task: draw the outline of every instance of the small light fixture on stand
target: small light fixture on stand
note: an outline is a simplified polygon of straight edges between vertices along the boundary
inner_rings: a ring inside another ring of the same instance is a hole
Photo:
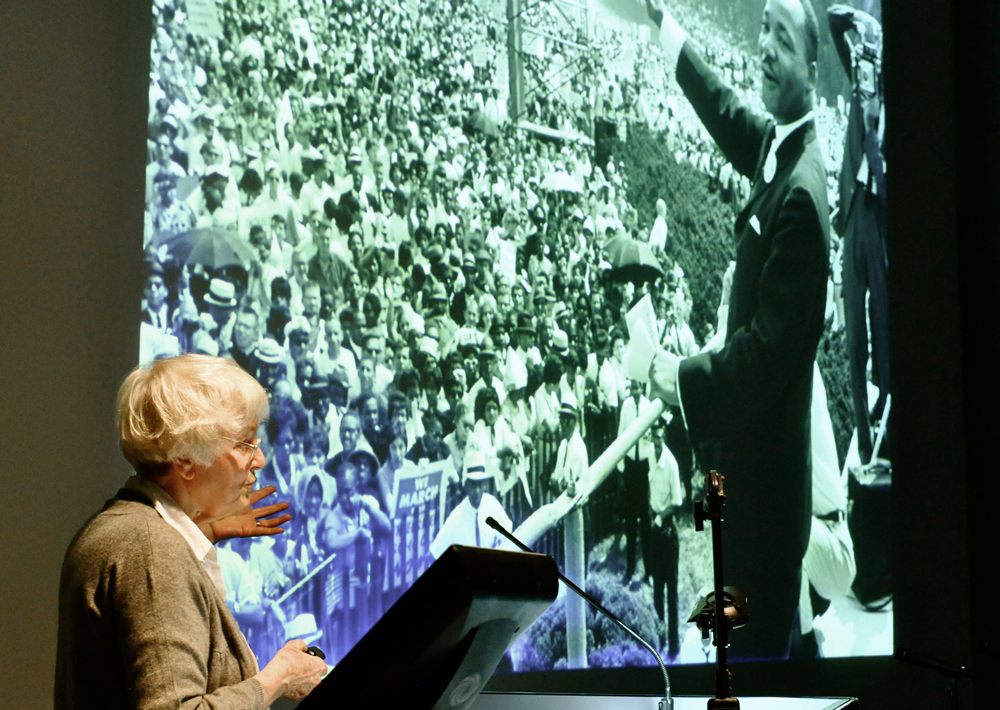
[[[742,592],[734,587],[723,587],[722,538],[722,523],[725,517],[725,496],[723,488],[724,476],[713,470],[706,475],[706,500],[695,502],[695,524],[697,532],[704,531],[704,520],[711,520],[713,534],[712,539],[714,566],[714,591],[699,601],[688,621],[694,622],[701,631],[703,639],[707,639],[711,630],[716,648],[716,697],[708,700],[708,710],[740,710],[739,700],[731,696],[731,674],[727,666],[728,631],[744,626],[748,620],[746,599]],[[715,602],[719,599],[723,600],[721,606]]]
[[[937,671],[946,678],[946,698],[945,709],[950,710],[959,710],[959,689],[958,682],[961,677],[976,678],[976,674],[965,666],[957,665],[924,653],[917,652],[901,647],[896,647],[893,658],[907,663]],[[984,652],[990,653],[983,646]]]
[[[725,608],[724,612],[729,629],[739,628],[745,625],[747,621],[746,601],[742,591],[735,587],[725,585],[723,593]],[[688,621],[696,624],[697,628],[701,630],[703,639],[708,639],[711,632],[715,627],[715,592],[714,590],[698,601]]]

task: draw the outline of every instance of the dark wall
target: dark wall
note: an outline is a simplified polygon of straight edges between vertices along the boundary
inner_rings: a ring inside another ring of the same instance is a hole
[[[3,516],[0,693],[4,708],[50,707],[56,635],[56,599],[60,558],[74,531],[117,487],[128,471],[117,450],[112,424],[113,393],[137,356],[144,145],[149,39],[149,2],[92,0],[88,2],[8,3],[0,11],[0,225],[4,260],[0,275],[0,364],[3,386],[0,438],[6,506]],[[997,579],[990,515],[997,476],[991,462],[996,384],[996,219],[983,204],[997,194],[991,156],[982,155],[992,114],[984,116],[980,94],[999,96],[978,65],[976,95],[954,82],[991,43],[974,3],[955,17],[945,0],[917,3],[885,2],[891,228],[894,407],[898,413],[894,509],[897,643],[957,663],[988,665],[990,656],[974,655],[974,646],[991,637],[997,623],[972,631],[972,591]],[[933,673],[886,659],[853,659],[811,663],[742,665],[735,669],[734,684],[738,694],[849,694],[862,696],[865,707],[943,707],[943,681]],[[558,689],[616,692],[657,691],[656,671],[640,670],[581,678],[569,674],[525,680]],[[711,671],[695,666],[674,672],[676,692],[711,692]],[[962,682],[965,707],[971,707],[972,684]],[[967,322],[960,321],[962,297],[969,305]],[[952,25],[957,20],[963,35],[953,43]]]
[[[960,238],[959,243],[961,293],[966,316],[963,320],[967,465],[969,486],[970,580],[969,599],[974,621],[971,637],[975,670],[979,674],[977,700],[981,708],[996,707],[992,682],[1000,673],[1000,618],[990,610],[990,599],[1000,587],[1000,532],[996,511],[1000,495],[1000,478],[997,474],[997,404],[1000,399],[1000,294],[997,284],[1000,259],[1000,214],[998,207],[1000,185],[1000,2],[956,3],[955,75],[957,88],[956,123],[960,126],[957,165],[960,187],[958,205]]]

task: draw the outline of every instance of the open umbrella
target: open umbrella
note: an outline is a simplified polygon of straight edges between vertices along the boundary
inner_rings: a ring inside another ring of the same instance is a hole
[[[578,193],[582,193],[582,188],[574,177],[563,171],[555,171],[544,178],[540,184],[540,189],[550,191],[556,191]]]
[[[662,276],[664,272],[660,263],[647,244],[624,236],[618,236],[611,239],[605,244],[605,248],[611,268],[608,272],[608,277],[615,281],[639,284],[653,281]]]
[[[166,235],[153,242],[158,246],[165,243],[171,256],[177,263],[200,264],[209,269],[218,269],[228,266],[237,266],[246,268],[253,259],[253,253],[250,245],[243,240],[236,231],[213,228],[202,228],[171,235]]]
[[[245,268],[250,264],[253,258],[253,253],[250,245],[241,238],[237,232],[228,230],[206,229],[194,244],[186,260],[186,264],[200,264],[210,269],[220,269],[227,266],[239,266]]]

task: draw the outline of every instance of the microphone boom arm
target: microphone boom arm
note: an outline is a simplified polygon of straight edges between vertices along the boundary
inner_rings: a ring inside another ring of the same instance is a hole
[[[672,710],[673,706],[669,677],[665,666],[658,652],[648,643],[616,616],[564,575],[557,568],[556,573],[559,579],[568,587],[637,641],[653,655],[662,673],[665,685],[665,694],[660,703],[660,710]],[[535,552],[505,529],[492,517],[487,517],[485,522],[524,552],[533,553]]]

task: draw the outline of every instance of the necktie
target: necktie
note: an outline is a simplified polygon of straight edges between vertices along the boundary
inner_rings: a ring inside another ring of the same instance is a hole
[[[479,547],[481,546],[480,533],[478,517],[478,510],[474,518],[475,536],[476,546]]]

